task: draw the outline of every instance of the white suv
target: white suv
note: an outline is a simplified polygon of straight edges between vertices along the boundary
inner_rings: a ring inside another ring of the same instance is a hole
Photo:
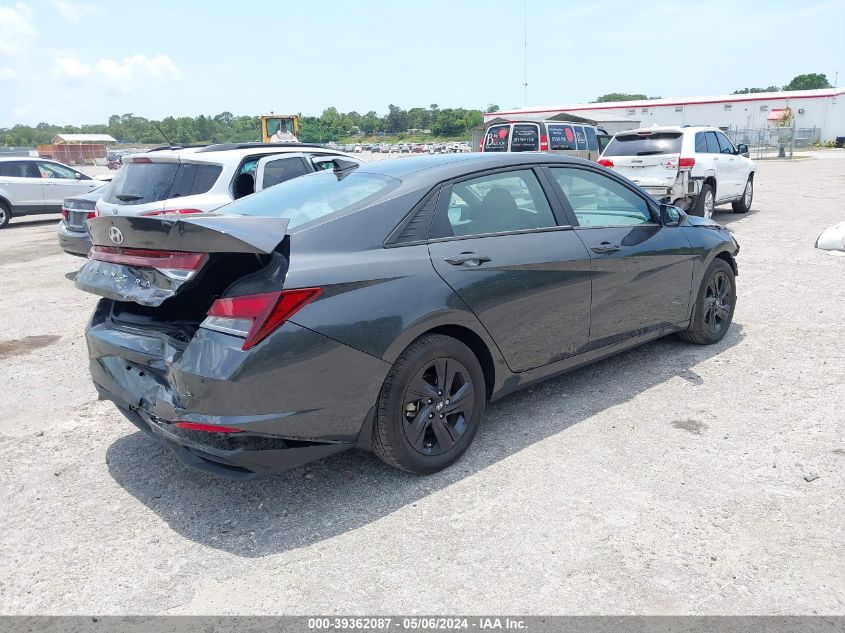
[[[36,214],[61,213],[63,199],[89,192],[103,185],[103,182],[55,161],[25,157],[0,157],[0,229],[4,228],[9,222],[12,216],[18,216]]]
[[[362,160],[348,154],[317,145],[297,143],[270,144],[248,143],[244,144],[222,144],[180,149],[163,149],[122,157],[123,165],[96,204],[97,215],[152,215],[198,213],[211,211],[232,201],[290,179],[324,169],[334,169],[338,158],[345,163],[361,164]]]
[[[745,213],[750,209],[753,196],[753,183],[756,166],[748,157],[748,145],[735,146],[722,131],[713,127],[657,127],[629,130],[616,134],[602,153],[599,163],[620,173],[638,185],[660,201],[676,205],[691,214],[711,218],[716,205],[731,203],[734,212]]]

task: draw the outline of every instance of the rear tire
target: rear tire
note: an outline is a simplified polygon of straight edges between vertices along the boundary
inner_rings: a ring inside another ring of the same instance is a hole
[[[742,197],[738,200],[732,203],[732,208],[735,213],[745,213],[750,210],[753,198],[753,181],[750,177],[746,184]]]
[[[484,375],[478,360],[470,349],[455,339],[441,335],[426,335],[411,344],[398,358],[385,379],[378,402],[372,440],[373,452],[385,463],[401,470],[422,475],[437,472],[456,462],[465,452],[473,440],[482,419],[486,400]]]
[[[712,219],[715,206],[715,194],[712,186],[708,184],[704,184],[701,189],[690,212],[691,215]]]
[[[736,292],[734,269],[724,260],[717,257],[710,265],[704,275],[694,304],[692,317],[689,327],[678,335],[686,342],[702,345],[714,344],[722,339],[731,325],[736,303]]]
[[[9,224],[12,215],[10,207],[4,202],[0,201],[0,229],[4,228]]]

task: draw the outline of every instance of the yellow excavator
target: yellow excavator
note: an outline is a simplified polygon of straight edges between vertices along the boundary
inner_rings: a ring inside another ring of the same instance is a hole
[[[300,129],[300,121],[298,115],[282,115],[271,112],[269,115],[260,115],[261,124],[262,142],[266,143],[277,142],[298,142]]]

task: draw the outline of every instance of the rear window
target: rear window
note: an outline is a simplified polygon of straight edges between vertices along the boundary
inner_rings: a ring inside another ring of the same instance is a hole
[[[156,202],[170,198],[205,193],[210,190],[222,172],[222,167],[218,165],[166,163],[127,163],[120,169],[108,188],[103,198],[106,203],[126,205],[136,205]]]
[[[496,125],[488,128],[485,134],[483,150],[486,152],[504,152],[508,151],[508,146],[510,134],[510,125]]]
[[[354,211],[376,200],[400,184],[399,180],[387,176],[362,173],[336,173],[332,171],[324,171],[287,181],[224,206],[219,211],[227,215],[240,215],[288,218],[290,229],[335,213]]]
[[[531,124],[515,124],[513,127],[511,142],[511,152],[534,151],[539,151],[539,126]]]
[[[575,150],[576,146],[575,135],[572,126],[568,125],[548,125],[549,141],[549,146],[550,150]]]
[[[646,135],[618,135],[613,138],[603,153],[603,156],[633,156],[663,154],[677,154],[681,152],[682,133],[653,133]]]

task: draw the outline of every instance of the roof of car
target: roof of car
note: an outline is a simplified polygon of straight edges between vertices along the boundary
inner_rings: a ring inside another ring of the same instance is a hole
[[[247,143],[245,144],[220,144],[196,147],[156,149],[151,155],[172,157],[179,156],[189,156],[194,161],[222,163],[237,162],[247,156],[263,154],[274,154],[297,153],[308,151],[351,157],[347,153],[321,145],[313,144],[287,143]],[[127,160],[137,156],[144,156],[151,157],[149,151],[127,155]]]
[[[11,161],[32,160],[38,160],[43,161],[48,160],[37,156],[0,156],[0,161],[5,162]],[[58,162],[56,161],[49,161],[52,162]]]
[[[696,126],[688,125],[686,126],[658,126],[635,128],[637,129],[624,130],[617,133],[617,136],[624,135],[656,133],[682,133],[686,131],[715,130],[719,129],[711,126]]]

